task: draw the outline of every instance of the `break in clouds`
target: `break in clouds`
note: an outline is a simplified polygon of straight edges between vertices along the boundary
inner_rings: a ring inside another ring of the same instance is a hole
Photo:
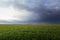
[[[60,0],[0,0],[0,23],[60,23]]]

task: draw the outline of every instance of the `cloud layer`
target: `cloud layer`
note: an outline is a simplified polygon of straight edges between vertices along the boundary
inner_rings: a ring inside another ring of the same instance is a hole
[[[9,23],[60,23],[60,0],[0,0],[0,20],[3,20],[6,24],[6,22]],[[1,21],[1,23],[2,23],[2,22]]]

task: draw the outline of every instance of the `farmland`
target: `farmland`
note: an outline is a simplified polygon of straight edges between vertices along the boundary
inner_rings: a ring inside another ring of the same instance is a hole
[[[0,40],[60,40],[60,24],[0,24]]]

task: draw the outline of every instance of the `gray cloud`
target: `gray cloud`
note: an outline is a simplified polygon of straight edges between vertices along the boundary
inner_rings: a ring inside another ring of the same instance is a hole
[[[18,3],[19,0],[16,0],[16,5],[14,5],[18,7],[16,8],[22,8],[27,10],[32,11],[36,14],[38,14],[37,18],[39,19],[35,20],[35,22],[38,21],[36,22],[41,22],[54,23],[59,23],[60,21],[60,1],[58,0],[36,0],[38,1],[34,0],[25,0],[24,3],[19,4],[19,1]],[[22,1],[20,1],[20,2],[21,2]]]
[[[25,20],[27,18],[29,20],[25,21],[16,21],[16,20],[12,22],[15,23],[13,22],[18,23],[24,22],[27,23],[31,23],[29,22],[34,23],[60,23],[60,0],[16,0],[7,2],[6,1],[6,5],[11,5],[13,4],[14,7],[19,10],[25,10],[31,13],[28,14],[32,13],[32,15],[30,16],[25,17]],[[15,16],[19,18],[22,16]],[[1,2],[0,1],[0,3],[1,3]],[[7,4],[7,3],[8,3],[9,4]],[[4,5],[5,5],[5,4],[4,3]]]
[[[14,5],[14,0],[0,0],[0,7],[9,7],[10,5]]]

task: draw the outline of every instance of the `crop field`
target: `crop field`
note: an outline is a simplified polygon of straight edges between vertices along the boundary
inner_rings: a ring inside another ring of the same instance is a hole
[[[60,24],[0,24],[0,40],[60,40]]]

